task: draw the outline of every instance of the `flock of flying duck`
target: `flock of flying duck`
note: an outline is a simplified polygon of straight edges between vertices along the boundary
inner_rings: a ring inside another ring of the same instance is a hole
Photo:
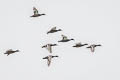
[[[59,46],[56,44],[47,44],[43,46],[42,47],[42,48],[46,48],[49,52],[50,53],[52,53],[52,47],[55,46]],[[47,59],[47,63],[49,67],[50,66],[52,58],[59,57],[57,55],[53,56],[54,55],[49,55],[45,57],[42,59]],[[43,12],[43,14],[39,14],[38,10],[34,7],[33,8],[33,13],[35,13],[31,16],[29,17],[37,17],[45,15]],[[70,38],[66,38],[68,37],[64,35],[60,35],[62,36],[62,39],[57,42],[68,42],[73,40],[75,39]],[[86,47],[87,48],[91,50],[91,52],[94,52],[96,47],[98,46],[102,46],[99,44],[92,44]],[[21,51],[17,50],[14,50],[10,49],[8,50],[3,54],[7,54],[7,56],[14,53],[19,52]],[[47,34],[54,33],[59,31],[63,31],[60,29],[56,29],[56,27],[53,27],[52,29],[47,32]],[[77,48],[82,47],[88,45],[87,43],[83,44],[80,42],[78,43],[77,43],[73,46],[71,46]]]

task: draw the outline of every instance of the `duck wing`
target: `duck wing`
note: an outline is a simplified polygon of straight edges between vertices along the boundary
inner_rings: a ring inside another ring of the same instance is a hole
[[[48,59],[48,56],[47,56],[42,59]]]
[[[50,30],[56,30],[56,27],[54,27]]]
[[[14,50],[10,49],[6,51],[7,53],[12,51]]]
[[[63,39],[63,40],[67,40],[67,36],[63,35],[61,35]]]
[[[38,10],[34,7],[33,8],[34,15],[37,15],[38,14]]]

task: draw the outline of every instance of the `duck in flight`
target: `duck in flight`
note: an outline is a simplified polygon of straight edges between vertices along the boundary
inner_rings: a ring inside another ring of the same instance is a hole
[[[59,31],[63,31],[60,29],[57,30],[56,27],[54,27],[49,31],[48,30],[47,34],[52,33],[58,32]]]
[[[39,14],[38,10],[34,7],[33,8],[33,13],[35,14],[30,17],[38,17],[46,14]]]
[[[15,50],[15,51],[11,49],[7,50],[4,54],[7,54],[7,56],[14,53],[19,52],[19,50]]]
[[[47,59],[48,68],[50,66],[52,58],[57,57],[59,56],[54,56],[50,55],[45,57],[42,59]]]
[[[77,43],[72,47],[77,47],[75,48],[81,47],[89,44],[83,44],[80,42],[78,43]]]
[[[97,45],[93,44],[89,46],[86,48],[90,48],[92,53],[93,52],[95,51],[95,47],[99,46],[103,46],[99,44]]]
[[[42,47],[42,48],[46,48],[51,54],[52,52],[52,46],[57,46],[57,44],[47,44],[43,46]]]
[[[60,36],[62,36],[62,40],[58,41],[59,42],[67,42],[75,39],[68,39],[67,36],[63,35]]]

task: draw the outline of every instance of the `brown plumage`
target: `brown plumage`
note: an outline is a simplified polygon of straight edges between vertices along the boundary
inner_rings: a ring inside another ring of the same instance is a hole
[[[15,50],[15,51],[11,49],[7,50],[4,54],[7,54],[7,56],[14,53],[19,52],[19,50]]]

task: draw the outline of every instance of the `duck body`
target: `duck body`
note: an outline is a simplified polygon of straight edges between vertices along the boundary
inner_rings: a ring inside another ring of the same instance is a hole
[[[14,50],[11,49],[9,50],[8,50],[3,54],[7,54],[7,56],[14,53],[19,52],[19,50],[12,51]]]
[[[50,66],[52,58],[57,57],[59,56],[54,56],[50,55],[45,57],[42,59],[47,59],[47,63],[48,67]]]

